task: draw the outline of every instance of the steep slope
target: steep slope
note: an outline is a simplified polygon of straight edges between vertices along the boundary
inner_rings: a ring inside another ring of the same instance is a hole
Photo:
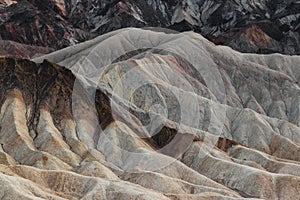
[[[201,197],[214,199],[227,196],[232,197],[239,197],[238,194],[211,180],[199,174],[178,162],[172,168],[168,167],[166,173],[172,173],[168,176],[163,173],[145,172],[145,179],[153,179],[153,183],[144,187],[138,186],[138,180],[129,182],[127,172],[112,163],[108,162],[97,146],[105,140],[88,137],[95,132],[89,130],[89,123],[91,123],[94,115],[89,115],[88,110],[79,114],[89,118],[86,122],[75,121],[72,112],[72,100],[80,98],[87,96],[85,90],[76,83],[76,94],[72,95],[75,78],[71,72],[56,65],[46,62],[38,65],[27,60],[17,60],[1,58],[1,100],[1,129],[0,136],[1,148],[0,181],[1,185],[0,194],[2,199],[33,199],[37,198],[46,199],[130,199],[134,198],[147,199],[167,199],[182,195],[186,196],[186,190],[193,191],[195,198]],[[101,122],[111,115],[108,97],[98,89],[96,96],[97,115]],[[114,139],[122,139],[126,134],[137,135],[129,128],[120,122],[110,122],[109,126],[101,123],[102,128],[107,127],[103,132],[97,129],[97,134],[105,134],[112,129],[121,136]],[[139,143],[146,151],[153,152],[153,157],[157,159],[163,156],[154,152],[152,148],[136,137],[135,142]],[[156,186],[158,182],[163,183],[168,182],[171,186],[162,190]],[[182,172],[189,173],[191,177],[187,176],[180,178]],[[89,106],[90,102],[79,102]],[[133,143],[133,148],[138,147]],[[127,181],[122,181],[121,176]]]
[[[45,54],[47,54],[54,51],[54,49],[50,48],[37,46],[27,45],[11,41],[5,40],[0,40],[0,57],[6,57],[21,58],[25,58],[29,59],[35,57],[41,56]]]
[[[51,1],[28,1],[19,1],[10,5],[11,6],[0,7],[0,40],[11,40],[16,42],[25,44],[38,46],[51,47],[57,49],[69,46],[74,43],[72,38],[74,34],[74,30],[72,25],[50,6],[54,3]]]
[[[30,61],[0,58],[0,66],[1,111],[0,118],[0,170],[1,198],[6,199],[35,199],[186,199],[298,199],[300,189],[300,156],[300,90],[298,81],[300,77],[299,56],[241,54],[227,47],[216,46],[199,35],[192,32],[177,34],[129,28],[109,33],[87,42],[64,49]]]
[[[69,46],[75,43],[84,41],[111,31],[127,27],[162,27],[180,31],[194,30],[217,44],[227,45],[241,52],[264,53],[272,53],[277,52],[287,54],[300,54],[300,36],[300,4],[298,0],[263,0],[259,1],[247,0],[228,0],[224,1],[214,0],[137,0],[86,0],[80,1],[62,0],[49,0],[45,1],[29,0],[23,1],[10,1],[0,4],[0,35],[2,39],[15,41],[28,44],[58,48]]]

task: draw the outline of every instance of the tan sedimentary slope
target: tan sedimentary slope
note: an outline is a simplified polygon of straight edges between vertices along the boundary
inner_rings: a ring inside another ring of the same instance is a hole
[[[300,195],[300,140],[299,115],[300,109],[299,68],[300,58],[277,55],[263,56],[237,53],[226,47],[217,47],[196,33],[169,34],[135,29],[123,29],[97,38],[91,41],[50,54],[34,60],[39,64],[25,60],[0,59],[1,112],[0,117],[0,141],[2,145],[0,149],[0,196],[7,199],[182,199],[241,199],[245,198],[270,199],[298,199]],[[60,64],[64,68],[50,62]]]

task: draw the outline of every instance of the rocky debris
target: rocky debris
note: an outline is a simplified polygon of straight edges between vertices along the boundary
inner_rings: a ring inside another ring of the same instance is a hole
[[[206,0],[176,0],[172,1],[166,0],[145,0],[141,1],[127,0],[105,0],[101,1],[95,0],[71,1],[51,0],[43,1],[26,0],[15,2],[6,0],[0,8],[0,35],[2,39],[15,41],[27,44],[50,47],[58,49],[78,43],[117,29],[128,27],[163,27],[182,32],[192,30],[199,33],[217,44],[227,45],[238,51],[256,53],[270,53],[299,54],[300,38],[299,32],[300,3],[296,0],[273,1],[269,0],[256,1],[248,0],[230,0],[226,1]]]
[[[130,28],[112,32],[83,43],[34,59],[35,62],[22,59],[0,58],[0,144],[0,196],[4,199],[33,199],[38,198],[67,199],[219,199],[298,199],[300,178],[300,121],[299,56],[241,54],[225,46],[216,46],[200,35],[190,32],[177,34]]]

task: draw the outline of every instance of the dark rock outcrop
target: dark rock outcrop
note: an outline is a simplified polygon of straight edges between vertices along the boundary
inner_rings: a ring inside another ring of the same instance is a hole
[[[19,1],[16,3],[6,7],[0,7],[0,39],[5,40],[10,40],[15,41],[19,43],[30,45],[49,47],[57,49],[69,46],[72,44],[71,39],[73,34],[72,25],[65,19],[62,16],[59,9],[55,9],[53,1],[24,1]]]
[[[194,30],[217,44],[227,45],[241,52],[266,53],[300,54],[300,3],[296,0],[273,1],[269,0],[257,1],[228,0],[224,1],[210,0],[183,0],[144,0],[140,1],[130,0],[107,0],[103,1],[93,0],[73,1],[67,0],[63,1],[55,0],[40,1],[34,0],[25,0],[6,6],[0,7],[0,38],[7,40],[11,40],[27,44],[51,47],[57,49],[90,39],[96,36],[118,29],[126,27],[162,27],[182,31]]]
[[[48,47],[44,47],[29,45],[19,43],[12,41],[4,40],[0,40],[0,57],[4,57],[21,58],[26,58],[28,59],[44,55],[54,51],[54,49]]]

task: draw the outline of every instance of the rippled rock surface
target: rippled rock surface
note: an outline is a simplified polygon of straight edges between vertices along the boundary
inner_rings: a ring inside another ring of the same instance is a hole
[[[298,199],[300,188],[300,119],[299,56],[241,54],[227,47],[216,46],[200,35],[192,32],[177,34],[129,28],[109,33],[87,42],[64,49],[30,61],[22,59],[0,58],[0,128],[0,198],[5,199],[246,199]]]

